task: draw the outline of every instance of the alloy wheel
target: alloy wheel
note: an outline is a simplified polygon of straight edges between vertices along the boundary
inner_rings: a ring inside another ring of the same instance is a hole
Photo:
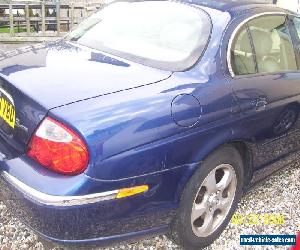
[[[234,200],[237,184],[237,179],[235,171],[233,167],[229,164],[221,164],[212,170],[204,180],[202,184],[199,189],[194,201],[191,214],[191,221],[192,229],[195,235],[199,237],[206,237],[212,234],[223,222],[225,220]]]

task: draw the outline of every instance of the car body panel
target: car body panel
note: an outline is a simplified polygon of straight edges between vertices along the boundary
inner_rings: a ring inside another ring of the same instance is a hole
[[[269,8],[256,8],[248,10],[242,17],[233,19],[223,39],[222,49],[223,71],[232,87],[236,100],[240,106],[236,111],[241,117],[241,121],[239,125],[244,128],[248,138],[255,144],[255,148],[252,152],[254,178],[255,180],[262,179],[267,175],[261,174],[264,168],[268,169],[267,173],[278,170],[278,164],[273,163],[288,156],[300,150],[300,145],[299,143],[300,135],[299,131],[300,127],[299,114],[300,104],[300,76],[299,71],[257,75],[237,76],[233,78],[228,74],[228,64],[227,49],[231,35],[240,25],[243,20],[249,20],[249,18],[257,17],[264,13],[275,15],[283,14],[292,16],[295,14],[276,7]],[[284,112],[288,112],[291,109],[296,115],[292,127],[285,131],[278,133],[274,132],[274,129],[279,122]],[[257,110],[257,103],[261,101],[266,101],[266,107],[262,110]],[[296,61],[299,61],[299,54],[296,53]],[[256,176],[259,172],[261,177]],[[292,38],[294,34],[290,34]]]
[[[219,67],[214,59],[219,56],[217,47],[212,46],[220,41],[219,32],[226,27],[226,22],[219,23],[213,27],[211,42],[212,47],[207,48],[210,53],[205,54],[199,64],[189,71],[173,73],[171,77],[158,83],[117,93],[115,93],[113,98],[109,95],[103,96],[99,99],[92,99],[57,108],[50,110],[49,115],[77,129],[87,141],[90,153],[90,165],[86,172],[90,176],[94,178],[114,180],[138,176],[160,171],[166,168],[178,167],[183,162],[166,166],[167,157],[173,157],[174,153],[169,151],[167,143],[163,142],[162,138],[166,138],[166,141],[176,140],[176,137],[180,137],[180,133],[186,132],[192,129],[202,131],[206,126],[212,126],[211,122],[219,121],[219,128],[223,125],[222,120],[230,122],[230,116],[233,99],[231,88],[221,75],[216,75],[215,70]],[[179,126],[178,121],[174,121],[174,116],[180,117],[183,124],[198,116],[200,120],[193,126]],[[185,104],[187,95],[191,95],[198,100],[199,105],[188,110],[190,106]],[[183,102],[183,110],[177,109],[172,111],[172,101],[180,95],[178,102]],[[221,15],[219,11],[213,11],[214,19],[230,21],[228,14]],[[187,155],[181,159],[188,164],[192,161],[191,156]],[[208,78],[208,72],[212,77]],[[121,164],[119,158],[123,158]],[[174,152],[179,150],[174,148]],[[181,117],[182,112],[185,116]]]
[[[1,150],[2,154],[2,158],[7,159],[11,159],[22,154],[26,152],[26,148],[27,144],[40,121],[44,118],[48,111],[47,109],[42,106],[36,101],[17,88],[13,85],[4,77],[0,73],[0,95],[3,95],[4,92],[8,97],[15,110],[15,124],[14,129],[1,119],[0,124],[0,144],[4,150]]]
[[[28,143],[34,131],[50,109],[56,107],[86,99],[143,86],[149,84],[155,83],[168,78],[173,72],[163,71],[109,56],[103,53],[86,48],[75,46],[65,42],[61,41],[60,42],[43,46],[39,45],[23,49],[15,53],[0,61],[0,93],[7,93],[14,104],[16,115],[16,126],[14,130],[4,122],[0,122],[0,135],[9,150],[5,150],[4,158],[12,158],[26,152]],[[85,82],[83,84],[79,76],[86,74]],[[112,73],[115,69],[117,73]]]
[[[4,60],[0,61],[0,73],[12,84],[23,93],[35,100],[41,105],[48,110],[52,108],[90,98],[154,83],[167,78],[171,75],[171,72],[155,69],[112,56],[83,46],[79,46],[62,40],[52,44],[30,48]],[[85,75],[84,83],[82,83],[80,76]]]
[[[284,11],[278,8],[265,5],[244,5],[225,0],[223,5],[215,1],[208,2],[199,0],[189,4],[205,5],[204,9],[211,15],[213,26],[210,43],[202,57],[194,67],[183,72],[171,72],[159,70],[112,57],[104,57],[100,72],[92,68],[91,77],[78,68],[76,59],[71,65],[79,71],[70,78],[69,65],[64,75],[64,68],[60,68],[61,83],[48,93],[44,92],[39,97],[40,105],[48,116],[55,118],[71,128],[81,136],[87,144],[90,155],[89,165],[85,172],[77,176],[62,176],[44,168],[24,154],[18,156],[0,160],[0,172],[4,171],[36,190],[49,195],[64,196],[72,196],[92,194],[145,184],[149,186],[149,191],[133,197],[68,208],[56,208],[38,203],[28,197],[2,177],[0,187],[8,205],[16,208],[16,212],[22,215],[27,213],[31,216],[24,216],[25,223],[47,238],[64,243],[89,243],[113,241],[117,239],[132,238],[139,235],[166,230],[174,217],[185,185],[196,170],[202,167],[201,162],[210,154],[224,144],[244,144],[250,159],[245,159],[246,189],[251,185],[296,159],[300,146],[299,118],[289,130],[279,135],[272,134],[270,129],[281,112],[292,106],[295,111],[299,102],[299,72],[274,74],[270,76],[254,76],[231,78],[227,62],[227,47],[232,33],[243,20],[258,13]],[[91,50],[84,48],[77,48],[67,60],[77,57],[85,70],[89,69]],[[262,97],[269,99],[265,110],[261,112],[254,111],[252,102]],[[22,70],[39,74],[31,86],[38,85],[44,76],[43,72],[51,68],[45,67]],[[64,86],[64,81],[68,81],[68,89],[75,81],[84,85],[82,92],[78,89],[67,90]],[[102,73],[110,85],[101,84],[96,86],[96,75]],[[51,100],[54,91],[62,90],[56,100]],[[60,76],[52,76],[44,80],[49,84]],[[15,67],[15,73],[5,74],[13,79],[12,75],[23,71]],[[24,92],[31,91],[31,98],[39,93],[24,88]],[[54,49],[54,54],[59,55],[58,49]],[[18,87],[22,89],[20,77]],[[79,74],[87,77],[78,78]],[[46,114],[42,112],[40,119]],[[109,69],[105,74],[103,69]]]

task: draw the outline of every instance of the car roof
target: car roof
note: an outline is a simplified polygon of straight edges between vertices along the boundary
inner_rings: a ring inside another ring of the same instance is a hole
[[[245,14],[254,9],[263,11],[264,12],[283,12],[287,14],[291,14],[299,16],[299,13],[294,12],[290,10],[284,9],[274,4],[273,5],[273,0],[178,0],[176,1],[182,2],[193,5],[197,5],[203,7],[205,7],[211,9],[215,9],[224,12],[229,12],[232,16],[233,17],[242,15],[240,14]]]
[[[239,7],[248,7],[252,5],[256,5],[258,4],[267,6],[271,7],[275,7],[272,0],[183,0],[181,1],[186,2],[192,4],[199,5],[223,11],[227,11],[234,8]]]

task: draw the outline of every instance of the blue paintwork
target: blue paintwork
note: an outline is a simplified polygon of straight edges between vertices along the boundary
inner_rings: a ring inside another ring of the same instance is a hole
[[[249,160],[246,179],[249,185],[278,169],[278,161],[289,162],[289,156],[300,149],[299,121],[288,131],[278,134],[272,131],[283,111],[292,110],[298,114],[300,97],[300,73],[296,72],[231,79],[226,64],[226,50],[229,38],[233,30],[243,19],[256,13],[278,10],[274,7],[263,5],[244,5],[227,1],[192,1],[201,5],[210,15],[214,24],[210,42],[204,55],[194,67],[184,72],[169,72],[137,64],[120,58],[62,41],[56,44],[34,47],[0,62],[1,87],[11,94],[15,102],[19,124],[15,131],[1,131],[0,152],[0,171],[6,171],[29,186],[47,194],[58,195],[80,195],[108,191],[141,184],[149,184],[150,190],[144,194],[125,199],[65,209],[38,205],[1,180],[1,189],[8,205],[30,226],[39,233],[55,241],[70,243],[100,243],[134,238],[149,233],[165,232],[173,218],[184,186],[206,156],[223,144],[237,142],[243,143],[247,149]],[[61,121],[79,133],[88,145],[90,160],[87,170],[81,175],[69,177],[53,173],[28,158],[25,153],[28,141],[37,126],[46,115]],[[252,103],[258,100],[269,100],[267,110],[257,113]]]

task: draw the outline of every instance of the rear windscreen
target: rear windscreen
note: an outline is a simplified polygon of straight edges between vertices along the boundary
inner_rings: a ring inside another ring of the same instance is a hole
[[[96,49],[137,62],[151,66],[168,70],[176,71],[183,70],[192,66],[199,59],[209,40],[211,29],[211,23],[210,18],[207,13],[196,7],[181,3],[165,1],[148,1],[144,2],[117,2],[109,5],[105,8],[87,19],[67,36],[68,40],[88,47]]]

